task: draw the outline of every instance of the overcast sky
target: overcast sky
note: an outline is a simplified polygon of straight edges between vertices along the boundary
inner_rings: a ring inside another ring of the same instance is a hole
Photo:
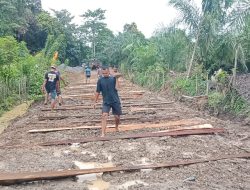
[[[137,24],[139,30],[144,33],[145,37],[150,37],[155,29],[163,25],[170,24],[173,19],[177,16],[177,11],[172,7],[168,5],[168,0],[42,0],[42,5],[43,9],[49,11],[51,8],[57,10],[67,9],[75,18],[74,21],[77,24],[82,24],[82,20],[78,17],[89,9],[92,10],[99,8],[106,10],[105,14],[106,18],[105,22],[107,23],[108,28],[112,30],[115,33],[122,32],[123,26],[127,23],[129,24],[133,22]],[[198,4],[201,0],[195,0]]]

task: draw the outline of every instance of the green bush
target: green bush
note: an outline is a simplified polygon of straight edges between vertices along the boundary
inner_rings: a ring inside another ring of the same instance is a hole
[[[30,55],[25,43],[23,42],[19,43],[12,37],[2,37],[0,40],[0,83],[5,90],[2,99],[0,96],[0,110],[7,110],[16,104],[21,102],[21,98],[36,98],[41,96],[41,86],[43,82],[44,78],[44,74],[48,68],[49,64],[48,58],[45,57],[43,53],[39,53],[34,56]],[[28,94],[23,95],[26,91]],[[20,92],[21,96],[18,95]],[[21,85],[21,90],[19,89]]]
[[[182,76],[178,77],[172,81],[171,86],[174,94],[178,95],[182,95],[182,94],[190,96],[193,96],[197,95],[196,88],[196,79],[194,78],[186,78],[185,76]],[[201,94],[203,93],[204,95],[205,85],[206,85],[205,81],[199,80],[198,81],[198,88]]]
[[[235,90],[233,90],[229,93],[228,93],[225,99],[226,100],[225,104],[224,108],[225,106],[225,111],[227,111],[237,115],[238,114],[240,114],[246,112],[249,107],[249,106],[248,102],[241,97]]]
[[[224,95],[218,92],[213,92],[209,94],[208,97],[208,104],[209,108],[213,110],[215,113],[219,113],[222,109],[223,111],[224,100],[225,102],[225,97],[223,96]]]
[[[249,107],[248,103],[234,90],[227,92],[226,96],[225,96],[221,93],[217,92],[213,92],[209,94],[208,98],[208,102],[209,108],[213,110],[215,113],[228,112],[232,113],[233,114],[241,114],[247,112],[247,108]]]
[[[14,95],[10,96],[4,99],[4,100],[0,105],[1,110],[5,110],[3,111],[9,110],[9,108],[10,108],[17,104],[17,102],[20,102],[20,97],[17,95]]]

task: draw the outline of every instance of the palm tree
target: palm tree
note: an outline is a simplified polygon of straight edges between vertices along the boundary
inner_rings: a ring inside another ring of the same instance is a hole
[[[201,63],[208,62],[207,57],[208,53],[215,47],[212,47],[216,45],[214,41],[216,36],[223,31],[223,26],[225,25],[227,9],[232,6],[234,0],[202,0],[202,10],[198,9],[194,4],[193,1],[187,0],[170,0],[170,4],[172,5],[180,11],[182,15],[182,21],[189,26],[190,32],[195,38],[195,42],[194,47],[188,69],[187,77],[190,76],[194,58],[196,53],[197,48],[199,47],[200,52],[199,56]]]
[[[233,48],[234,46],[235,55],[233,73],[233,85],[235,85],[236,81],[236,74],[238,62],[238,59],[241,59],[241,62],[245,69],[248,70],[245,61],[246,60],[244,52],[248,52],[248,48],[244,50],[243,46],[248,47],[248,43],[250,40],[249,35],[245,34],[244,30],[249,30],[250,24],[250,0],[237,0],[234,5],[235,8],[231,11],[228,17],[228,29],[231,33],[235,34],[235,38],[233,42],[234,43]]]

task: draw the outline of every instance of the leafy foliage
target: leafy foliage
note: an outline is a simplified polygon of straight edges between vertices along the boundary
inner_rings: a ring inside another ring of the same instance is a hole
[[[12,37],[8,36],[6,37],[0,38],[0,64],[0,90],[2,95],[0,99],[0,109],[8,109],[8,107],[13,105],[15,102],[20,101],[20,93],[27,93],[30,97],[34,97],[39,96],[41,92],[40,88],[43,81],[44,76],[43,76],[48,67],[48,61],[42,53],[37,54],[34,56],[30,55],[28,50],[24,42],[19,43]]]

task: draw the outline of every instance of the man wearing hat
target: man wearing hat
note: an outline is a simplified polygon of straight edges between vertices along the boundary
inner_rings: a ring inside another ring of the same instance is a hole
[[[56,72],[56,67],[52,65],[51,68],[51,70],[45,74],[45,77],[44,82],[42,86],[42,89],[45,94],[45,90],[47,92],[46,97],[48,93],[49,95],[50,93],[51,101],[51,105],[52,111],[55,107],[56,103],[57,89],[59,86],[59,76]],[[47,100],[45,100],[45,103],[47,103]]]

